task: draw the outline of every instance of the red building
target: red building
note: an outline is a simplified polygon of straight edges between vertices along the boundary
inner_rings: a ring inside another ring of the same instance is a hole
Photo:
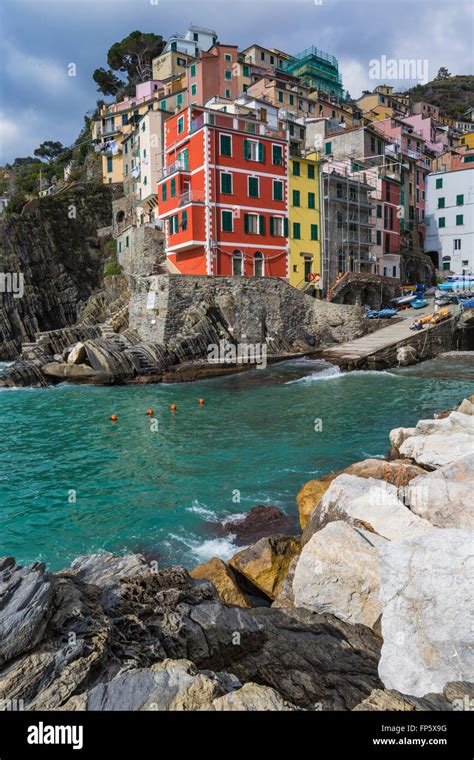
[[[400,254],[400,217],[399,213],[400,203],[400,182],[388,176],[382,176],[382,202],[383,210],[382,215],[383,221],[382,240],[383,254]]]
[[[287,140],[284,132],[270,129],[266,123],[245,116],[207,109],[199,106],[189,106],[165,122],[165,166],[162,177],[158,182],[158,204],[159,218],[165,220],[166,249],[170,261],[182,274],[288,276],[288,255]]]

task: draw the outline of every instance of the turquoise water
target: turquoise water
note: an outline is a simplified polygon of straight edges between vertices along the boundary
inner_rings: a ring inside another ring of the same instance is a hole
[[[398,374],[361,372],[342,375],[320,362],[302,360],[238,375],[189,384],[102,388],[70,386],[0,391],[1,442],[0,447],[0,555],[10,554],[23,563],[42,559],[54,570],[68,565],[77,555],[104,549],[116,552],[143,550],[164,564],[182,563],[190,567],[216,554],[227,558],[235,549],[232,535],[223,533],[221,521],[230,515],[241,514],[257,504],[277,505],[289,515],[296,515],[295,495],[305,481],[366,457],[384,455],[388,448],[388,433],[392,427],[411,424],[474,393],[474,375],[470,366],[451,379],[448,369],[434,380],[413,368]],[[154,408],[159,430],[153,432],[146,408]],[[118,413],[118,424],[110,423],[110,413]],[[169,411],[170,402],[178,404],[176,414]],[[315,430],[316,419],[322,420],[322,430]],[[204,407],[197,404],[200,396],[206,400]]]

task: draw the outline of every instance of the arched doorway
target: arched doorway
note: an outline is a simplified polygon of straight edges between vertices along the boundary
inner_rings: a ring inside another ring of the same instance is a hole
[[[232,276],[243,276],[243,256],[241,250],[234,250],[232,257]]]
[[[262,277],[264,273],[264,261],[263,252],[257,251],[254,255],[254,260],[253,264],[254,272],[254,276]]]

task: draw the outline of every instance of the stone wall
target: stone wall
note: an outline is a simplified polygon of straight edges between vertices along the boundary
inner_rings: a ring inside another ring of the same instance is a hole
[[[392,299],[402,295],[402,291],[399,280],[378,275],[352,272],[348,272],[332,287],[328,294],[328,299],[335,303],[346,304],[368,305],[374,309],[389,307]]]
[[[128,248],[122,244],[122,249],[120,254],[118,254],[118,262],[123,268],[123,272],[126,277],[144,277],[156,274],[162,271],[161,266],[166,259],[164,248],[165,237],[162,231],[151,226],[143,225],[139,227],[130,227],[127,232],[130,244]],[[123,233],[119,238],[123,239]]]
[[[294,350],[306,350],[323,342],[340,342],[364,335],[368,328],[363,310],[356,306],[344,306],[314,299],[277,278],[258,278],[187,276],[167,274],[134,281],[130,301],[130,328],[136,330],[142,340],[166,344],[170,340],[192,333],[203,314],[210,313],[223,324],[236,342],[262,343],[274,340],[276,350],[285,346]]]

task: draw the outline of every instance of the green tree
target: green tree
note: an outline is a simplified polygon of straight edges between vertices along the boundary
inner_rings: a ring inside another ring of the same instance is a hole
[[[143,82],[151,78],[151,65],[152,59],[160,55],[165,45],[163,38],[159,35],[137,31],[132,31],[127,37],[111,46],[107,56],[107,62],[112,71],[124,72],[127,76],[129,83]]]
[[[119,77],[115,75],[113,71],[102,68],[97,68],[93,74],[93,78],[98,86],[97,90],[107,96],[108,95],[114,96],[122,88],[124,83]]]
[[[436,79],[446,79],[451,77],[451,74],[446,67],[441,67],[438,72]]]
[[[49,140],[44,142],[34,151],[34,155],[43,158],[50,160],[58,157],[65,149],[61,142],[53,141]]]

